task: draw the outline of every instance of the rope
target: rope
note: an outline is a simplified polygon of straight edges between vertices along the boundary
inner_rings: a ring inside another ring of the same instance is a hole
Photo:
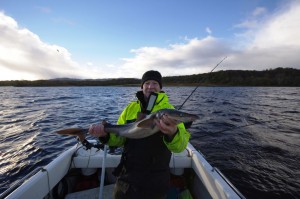
[[[104,147],[103,152],[104,152],[102,161],[102,165],[101,178],[100,186],[99,191],[99,199],[103,199],[103,195],[104,181],[105,173],[105,169],[107,150],[107,145],[104,145]]]
[[[48,187],[48,191],[50,195],[50,198],[54,198],[52,196],[51,187],[50,189],[50,184],[49,173],[47,169],[43,168],[42,169],[41,171],[44,172],[46,172],[47,176]]]

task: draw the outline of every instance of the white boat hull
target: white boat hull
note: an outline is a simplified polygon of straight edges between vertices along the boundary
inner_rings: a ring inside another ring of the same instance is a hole
[[[78,149],[78,146],[74,146],[64,152],[41,170],[4,198],[8,199],[29,198],[27,199],[36,198],[54,198],[51,191],[68,173],[72,169],[76,168],[85,169],[98,169],[102,167],[103,156],[104,154],[102,150],[98,150],[94,148],[90,149],[91,150]],[[198,151],[189,143],[185,151],[181,153],[173,153],[170,163],[171,173],[180,174],[186,169],[192,169],[196,174],[191,187],[189,188],[194,198],[199,199],[211,198],[218,199],[233,199],[244,198],[219,172],[216,168],[212,167]],[[120,155],[115,155],[107,154],[105,161],[105,167],[110,170],[118,165],[120,161]]]

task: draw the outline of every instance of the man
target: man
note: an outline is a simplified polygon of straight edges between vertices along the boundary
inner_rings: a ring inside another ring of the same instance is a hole
[[[114,194],[115,199],[160,199],[165,198],[168,190],[170,181],[169,164],[171,156],[171,152],[182,152],[186,147],[191,135],[186,130],[183,123],[176,125],[176,122],[164,115],[161,119],[156,120],[156,124],[160,130],[160,132],[145,138],[139,139],[131,139],[123,137],[104,131],[104,126],[101,124],[95,124],[91,126],[89,130],[90,134],[99,138],[101,142],[106,143],[110,146],[124,146],[120,164],[115,171],[117,178]],[[162,91],[162,75],[157,71],[146,71],[142,77],[141,90],[136,94],[137,100],[128,104],[121,114],[118,120],[117,124],[123,124],[136,121],[141,113],[145,114],[149,114],[158,110],[166,108],[174,109],[173,105],[169,103],[167,94]]]

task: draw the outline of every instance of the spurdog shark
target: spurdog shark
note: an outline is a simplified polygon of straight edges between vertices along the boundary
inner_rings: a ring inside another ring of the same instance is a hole
[[[187,123],[192,122],[200,118],[196,115],[187,113],[173,109],[161,109],[151,114],[146,116],[145,118],[135,122],[122,125],[115,125],[108,123],[104,124],[104,128],[106,132],[114,133],[119,136],[122,136],[128,138],[135,139],[139,139],[144,138],[159,132],[159,128],[156,126],[155,121],[157,119],[161,119],[163,115],[167,115],[172,120],[176,121],[176,124],[182,123]],[[70,128],[61,130],[55,132],[63,135],[70,135],[77,136],[81,142],[85,142],[85,136],[88,129],[76,128]]]

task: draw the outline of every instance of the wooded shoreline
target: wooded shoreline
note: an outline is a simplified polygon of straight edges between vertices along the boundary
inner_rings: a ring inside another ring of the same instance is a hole
[[[164,86],[197,86],[195,85],[204,86],[261,86],[296,87],[300,87],[300,70],[291,68],[278,68],[261,71],[229,70],[223,71],[223,70],[215,72],[209,73],[199,74],[180,76],[171,76],[163,77],[163,82]],[[42,87],[65,86],[139,86],[142,79],[128,78],[104,79],[78,79],[60,78],[62,79],[40,80],[31,81],[27,80],[22,80],[0,81],[0,86],[30,87]]]

